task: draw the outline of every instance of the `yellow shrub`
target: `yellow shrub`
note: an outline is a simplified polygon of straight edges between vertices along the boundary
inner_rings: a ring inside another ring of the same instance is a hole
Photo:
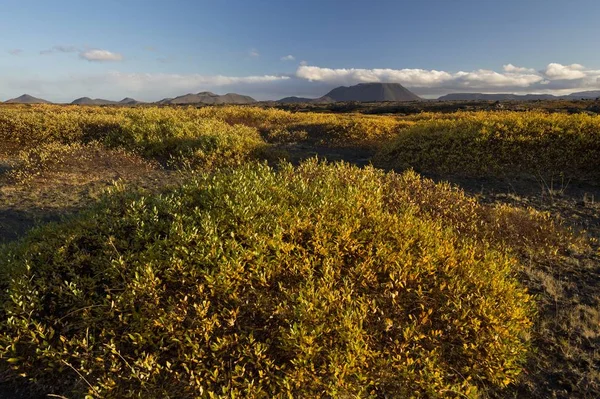
[[[564,176],[597,180],[600,176],[600,117],[582,114],[572,115],[531,112],[477,112],[446,115],[426,115],[415,125],[397,135],[395,139],[378,154],[375,161],[377,165],[399,169],[413,168],[420,172],[474,176],[507,176],[522,175],[552,177]]]
[[[0,370],[14,377],[23,375],[58,394],[109,398],[134,397],[474,397],[485,386],[505,386],[520,373],[530,321],[531,298],[511,275],[516,263],[500,241],[477,233],[475,227],[487,224],[477,212],[483,212],[457,192],[410,175],[386,174],[372,168],[360,169],[342,164],[328,165],[310,161],[296,168],[283,164],[277,172],[263,165],[251,165],[210,175],[201,175],[181,188],[160,196],[146,197],[118,190],[98,207],[70,221],[45,227],[0,254],[0,269],[5,274],[0,305]],[[433,205],[439,192],[460,205],[442,211]],[[79,383],[82,375],[91,386]]]

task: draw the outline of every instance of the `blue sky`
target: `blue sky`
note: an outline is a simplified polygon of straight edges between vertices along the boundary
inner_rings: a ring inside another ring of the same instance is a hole
[[[0,101],[26,93],[57,101],[68,101],[83,96],[119,99],[126,96],[148,101],[207,89],[218,93],[237,92],[261,99],[275,99],[290,95],[319,97],[335,86],[371,81],[397,82],[426,97],[433,97],[451,92],[470,92],[559,93],[600,88],[600,0],[520,0],[371,1],[335,0],[274,1],[228,0],[196,1],[106,0],[100,2],[76,1],[0,0]]]

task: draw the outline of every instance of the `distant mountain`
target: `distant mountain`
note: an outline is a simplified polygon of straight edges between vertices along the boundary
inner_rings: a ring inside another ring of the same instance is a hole
[[[398,83],[362,83],[349,87],[343,86],[335,88],[325,95],[335,101],[355,101],[366,102],[389,101],[417,101],[422,99]]]
[[[173,101],[173,98],[165,98],[161,100],[160,100],[154,103],[157,104],[164,105],[169,104],[172,99]]]
[[[548,100],[557,99],[557,97],[552,95],[538,95],[532,94],[522,95],[518,95],[506,93],[489,94],[481,93],[451,93],[438,98],[438,100],[447,101],[499,101],[522,100]]]
[[[594,91],[590,91],[574,92],[567,96],[568,97],[572,99],[593,99],[600,98],[600,90],[596,90]]]
[[[300,97],[292,96],[290,97],[286,97],[276,101],[278,103],[309,103],[314,101],[315,99],[310,98],[306,98]]]
[[[115,101],[108,100],[102,99],[92,99],[88,97],[83,97],[75,100],[70,103],[73,105],[112,105],[119,104]]]
[[[228,93],[224,95],[220,95],[210,92],[202,92],[195,94],[188,94],[170,99],[164,99],[159,101],[158,104],[177,104],[181,105],[188,104],[248,104],[257,102],[252,97],[241,95],[234,93]]]
[[[139,101],[136,100],[132,98],[127,97],[118,102],[118,104],[125,105],[130,105],[143,104],[143,102]]]
[[[19,97],[7,100],[5,103],[26,104],[52,104],[49,101],[31,96],[27,94],[24,94]]]
[[[566,100],[589,99],[594,99],[600,97],[600,91],[583,91],[561,96],[556,96],[549,94],[526,94],[522,95],[506,93],[487,94],[485,93],[452,93],[439,97],[438,100],[445,101],[508,101],[512,100],[519,101],[544,100]]]
[[[297,97],[293,96],[291,97],[286,97],[276,101],[278,103],[286,104],[301,103],[327,103],[336,102],[331,97],[325,96],[319,98],[311,99],[313,98],[309,98]]]

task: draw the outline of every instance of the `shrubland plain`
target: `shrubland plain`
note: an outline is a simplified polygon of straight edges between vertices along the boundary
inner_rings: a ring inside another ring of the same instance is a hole
[[[600,396],[600,116],[590,113],[557,113],[545,109],[367,114],[305,109],[286,110],[246,106],[182,107],[94,107],[47,105],[1,105],[0,114],[0,383],[13,397],[112,398],[591,398]]]

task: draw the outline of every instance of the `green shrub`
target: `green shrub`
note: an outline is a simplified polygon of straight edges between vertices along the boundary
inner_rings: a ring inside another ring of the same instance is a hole
[[[27,376],[47,393],[101,397],[452,397],[477,396],[481,386],[505,386],[517,377],[525,351],[531,305],[530,298],[510,275],[516,261],[496,241],[457,230],[459,225],[486,224],[480,220],[464,221],[438,215],[410,193],[429,183],[412,174],[398,175],[343,165],[328,165],[309,160],[296,169],[285,164],[277,172],[264,165],[247,165],[238,169],[199,176],[178,190],[159,196],[143,196],[118,189],[96,208],[69,221],[41,228],[0,254],[0,266],[4,279],[0,315],[0,342],[1,370],[14,377]],[[461,195],[441,188],[448,197]]]

